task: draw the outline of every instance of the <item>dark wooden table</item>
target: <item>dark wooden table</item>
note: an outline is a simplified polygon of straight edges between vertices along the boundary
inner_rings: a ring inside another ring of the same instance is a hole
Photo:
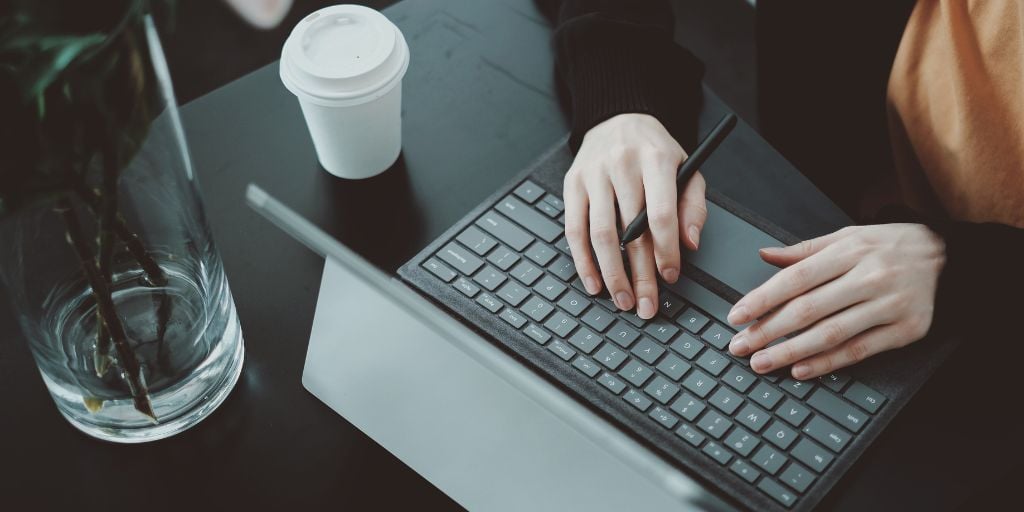
[[[0,305],[0,396],[3,404],[0,431],[0,503],[38,509],[152,510],[217,507],[270,509],[349,508],[440,510],[458,508],[454,502],[301,388],[300,377],[324,262],[250,211],[243,203],[243,187],[254,181],[303,213],[383,269],[392,271],[565,133],[566,127],[555,93],[548,26],[529,0],[450,0],[443,2],[403,2],[385,11],[403,30],[413,55],[404,86],[404,146],[402,159],[384,175],[358,182],[334,179],[319,168],[296,101],[280,84],[275,63],[182,107],[183,119],[209,217],[241,318],[248,353],[243,376],[230,398],[202,424],[172,439],[139,446],[121,446],[96,441],[77,432],[61,418],[45,390],[6,302]],[[842,509],[950,508],[961,501],[973,484],[923,457],[938,439],[918,439],[916,425],[938,412],[925,406],[901,416],[829,498],[830,506]],[[749,128],[743,124],[704,169],[711,185],[801,237],[817,236],[844,222],[842,214]],[[709,92],[702,122],[707,127],[726,109]]]

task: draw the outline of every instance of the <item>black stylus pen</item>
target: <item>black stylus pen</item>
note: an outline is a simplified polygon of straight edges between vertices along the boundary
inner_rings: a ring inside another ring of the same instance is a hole
[[[681,164],[677,172],[677,189],[681,191],[692,176],[720,144],[736,125],[737,119],[734,114],[729,113],[720,120],[707,136],[701,140],[694,152]],[[644,208],[622,233],[619,246],[624,249],[626,244],[640,237],[648,228],[648,217],[646,208]]]

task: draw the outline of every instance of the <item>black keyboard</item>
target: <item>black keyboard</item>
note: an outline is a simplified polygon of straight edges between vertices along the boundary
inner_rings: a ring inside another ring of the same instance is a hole
[[[721,308],[713,312],[696,306],[693,299],[661,289],[658,315],[643,321],[633,312],[619,312],[607,296],[588,296],[577,276],[563,232],[563,202],[527,179],[420,263],[436,279],[457,290],[478,308],[511,327],[578,374],[599,384],[594,395],[583,397],[593,403],[625,402],[628,414],[648,422],[651,428],[673,433],[677,448],[650,438],[650,443],[685,460],[687,444],[721,472],[716,480],[731,480],[755,488],[785,508],[795,507],[886,403],[887,397],[840,372],[811,381],[797,381],[783,374],[757,375],[749,367],[749,359],[732,356],[726,349],[734,332],[726,326]],[[635,435],[652,438],[642,428]]]

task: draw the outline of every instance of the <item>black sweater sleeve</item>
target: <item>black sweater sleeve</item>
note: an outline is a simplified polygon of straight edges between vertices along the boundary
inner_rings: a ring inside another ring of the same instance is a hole
[[[588,129],[620,113],[648,113],[659,119],[682,146],[690,151],[696,142],[697,120],[701,99],[701,79],[703,75],[703,64],[688,51],[673,42],[674,17],[668,0],[536,0],[542,10],[557,21],[554,37],[556,53],[556,73],[569,94],[571,125],[570,146],[575,153]]]

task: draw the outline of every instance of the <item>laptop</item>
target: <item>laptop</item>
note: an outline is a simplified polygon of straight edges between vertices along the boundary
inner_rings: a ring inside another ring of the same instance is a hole
[[[757,248],[796,242],[794,237],[711,190],[701,250],[686,254],[681,280],[662,286],[658,315],[650,321],[616,310],[607,297],[586,295],[577,276],[562,231],[561,181],[573,158],[563,142],[556,145],[399,269],[400,281],[385,275],[258,188],[249,188],[249,204],[328,260],[303,377],[306,388],[465,507],[474,510],[694,510],[812,510],[885,427],[953,347],[948,340],[886,353],[849,369],[809,381],[796,381],[784,373],[755,375],[746,358],[733,357],[726,348],[735,330],[724,321],[733,302],[777,272],[758,257]]]

